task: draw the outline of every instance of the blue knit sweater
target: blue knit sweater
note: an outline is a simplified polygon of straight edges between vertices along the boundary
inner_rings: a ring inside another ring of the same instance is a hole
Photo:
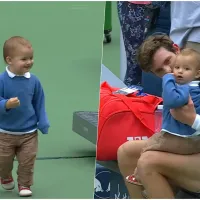
[[[197,82],[191,82],[190,84],[180,85],[176,84],[175,81],[175,77],[171,74],[167,74],[163,76],[163,84],[162,82],[163,88],[163,95],[162,93],[163,101],[163,119],[162,130],[172,134],[184,137],[188,137],[193,135],[196,131],[189,126],[185,124],[183,124],[178,121],[174,119],[170,113],[170,109],[175,108],[181,107],[187,104],[188,103],[189,95],[190,95],[194,103],[195,108],[197,114],[200,114],[200,88]]]
[[[45,109],[45,99],[43,89],[39,80],[35,75],[31,74],[30,79],[23,76],[18,76],[10,77],[7,70],[0,75],[0,129],[8,131],[13,133],[11,134],[22,134],[32,131],[30,130],[38,129],[44,134],[48,134],[49,123]],[[8,99],[12,98],[17,96],[20,101],[20,106],[12,109],[6,110],[5,106]]]

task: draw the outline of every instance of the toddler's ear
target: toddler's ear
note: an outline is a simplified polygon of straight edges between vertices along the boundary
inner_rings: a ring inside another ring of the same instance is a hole
[[[198,70],[195,77],[196,79],[200,79],[200,70]]]
[[[11,65],[12,61],[11,57],[7,56],[6,59],[6,63],[9,65]]]

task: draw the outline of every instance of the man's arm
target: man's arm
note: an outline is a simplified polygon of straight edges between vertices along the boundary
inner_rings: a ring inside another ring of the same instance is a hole
[[[39,80],[36,77],[36,83],[34,95],[33,100],[33,106],[35,110],[38,120],[38,128],[43,134],[47,134],[48,132],[49,127],[50,127],[46,112],[45,107],[45,98],[42,86]]]
[[[163,89],[163,93],[162,98],[163,96],[163,101],[164,105],[169,107],[170,108],[176,108],[181,107],[187,104],[188,103],[189,95],[189,87],[190,86],[186,85],[177,86],[175,82],[175,78],[173,74],[165,74],[162,79],[163,79],[162,85]]]

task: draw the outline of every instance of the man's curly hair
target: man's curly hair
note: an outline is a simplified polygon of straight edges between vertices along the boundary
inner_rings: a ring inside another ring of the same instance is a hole
[[[150,72],[152,68],[153,57],[157,50],[162,47],[171,52],[175,53],[176,51],[174,47],[173,46],[174,43],[173,42],[167,35],[155,35],[153,36],[149,36],[141,45],[138,49],[137,54],[137,58],[138,64],[139,64],[141,69],[146,72]]]

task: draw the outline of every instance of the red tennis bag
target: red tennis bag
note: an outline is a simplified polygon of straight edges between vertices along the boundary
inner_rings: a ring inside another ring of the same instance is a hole
[[[110,86],[107,82],[102,82],[100,89],[100,95],[99,116],[98,127],[97,150],[97,160],[103,161],[110,160],[117,160],[117,151],[120,146],[124,143],[129,140],[142,140],[147,139],[154,134],[155,126],[154,120],[155,120],[154,114],[157,107],[162,101],[162,98],[147,94],[139,96],[137,92],[129,95],[128,96],[120,94],[113,94],[113,92],[119,90],[119,88],[114,88]]]

